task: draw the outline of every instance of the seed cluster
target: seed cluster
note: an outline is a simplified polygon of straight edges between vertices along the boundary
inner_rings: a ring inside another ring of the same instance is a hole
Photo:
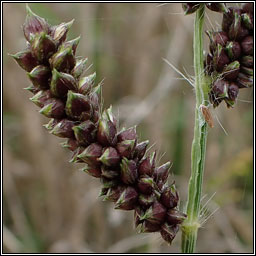
[[[222,25],[222,29],[218,31],[206,31],[207,34],[210,40],[209,52],[206,57],[205,62],[205,66],[206,74],[210,76],[211,80],[211,83],[209,95],[210,100],[214,107],[216,107],[224,100],[228,108],[229,107],[233,107],[238,96],[239,89],[244,88],[248,88],[253,86],[253,68],[254,64],[253,59],[254,44],[253,41],[253,24],[254,8],[253,3],[249,3],[243,4],[241,8],[235,7],[231,7],[227,8],[225,3],[205,3],[205,6],[212,11],[223,13]],[[198,10],[203,3],[185,3],[181,5],[186,15],[193,13]]]
[[[239,8],[230,7],[223,13],[222,28],[220,31],[206,31],[210,39],[210,51],[206,58],[206,73],[211,76],[212,82],[210,94],[210,99],[214,107],[216,107],[224,100],[228,108],[229,107],[233,107],[236,101],[240,88],[248,88],[253,86],[253,49],[254,51],[253,42],[253,3],[248,3]]]
[[[138,142],[135,126],[118,132],[117,121],[112,112],[111,107],[103,111],[101,101],[101,84],[95,85],[95,73],[88,76],[81,76],[86,69],[87,60],[75,57],[76,49],[79,42],[79,38],[66,42],[66,36],[73,22],[65,23],[55,26],[51,26],[42,18],[36,15],[27,6],[27,16],[23,28],[25,37],[28,43],[27,49],[12,56],[22,68],[26,70],[32,85],[27,89],[34,94],[31,101],[41,108],[40,113],[51,119],[45,126],[51,133],[59,137],[68,139],[62,145],[73,152],[71,162],[78,163],[84,163],[83,171],[94,177],[99,178],[102,184],[100,195],[104,201],[111,201],[115,203],[115,209],[128,210],[134,210],[135,226],[142,232],[159,232],[165,241],[171,243],[186,215],[178,210],[179,197],[174,184],[168,185],[168,178],[170,166],[170,162],[158,167],[156,163],[156,151],[149,156],[145,155],[149,141]]]

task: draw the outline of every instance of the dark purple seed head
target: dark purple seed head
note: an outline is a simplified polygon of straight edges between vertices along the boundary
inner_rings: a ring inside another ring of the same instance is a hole
[[[74,127],[74,122],[66,119],[64,119],[60,121],[55,125],[51,132],[53,135],[64,138],[70,138],[74,139],[74,133],[72,128]]]
[[[81,170],[86,173],[90,175],[91,176],[98,178],[101,177],[101,171],[100,167],[91,166],[87,164],[86,163],[85,168],[84,166]]]
[[[104,165],[109,166],[113,166],[111,167],[118,165],[120,161],[120,156],[115,148],[111,147],[108,147],[104,149],[103,153],[99,159],[99,161],[103,163]]]
[[[49,81],[51,77],[51,72],[49,68],[45,66],[41,65],[38,65],[29,72],[31,73],[27,73],[28,76],[31,81],[35,87],[36,87],[40,89],[48,89],[49,87]]]
[[[177,225],[169,225],[168,223],[164,223],[161,227],[161,229],[160,233],[163,239],[164,239],[170,246],[177,233],[179,229],[179,226]]]
[[[89,100],[88,97],[78,93],[74,93],[73,91],[69,90],[67,95],[66,108],[65,107],[67,116],[75,120],[85,121],[91,118],[91,105]]]
[[[96,127],[94,123],[89,120],[86,121],[81,123],[80,124],[73,127],[74,134],[76,139],[79,144],[83,146],[87,146],[95,140],[96,134]]]
[[[245,37],[241,43],[242,50],[245,55],[249,55],[253,56],[253,51],[254,47],[253,40],[253,36],[248,36],[246,37]]]
[[[29,41],[37,34],[41,32],[43,32],[48,33],[49,27],[49,26],[45,19],[42,18],[33,13],[27,4],[26,6],[27,14],[25,22],[23,26],[23,29],[24,35],[27,41]]]
[[[137,201],[138,197],[138,194],[136,190],[132,187],[129,186],[125,188],[116,202],[115,207],[115,209],[128,210],[133,210],[136,206]]]
[[[101,145],[97,143],[92,143],[86,148],[85,148],[83,152],[78,155],[79,160],[80,159],[89,165],[93,165],[98,166],[99,164],[98,158],[102,155],[102,151],[103,149]]]
[[[177,206],[179,200],[179,196],[177,191],[174,185],[173,183],[173,185],[166,187],[163,191],[161,195],[161,196],[160,200],[163,205],[168,209],[173,208]]]
[[[195,12],[200,6],[200,3],[182,3],[182,7],[185,15],[191,14]]]
[[[42,108],[45,104],[47,100],[48,101],[52,96],[50,92],[50,90],[44,90],[46,91],[41,90],[39,91],[32,97],[30,99],[33,103]]]
[[[166,214],[166,209],[162,204],[157,201],[155,201],[151,207],[147,209],[145,213],[141,218],[141,220],[146,220],[152,224],[156,224],[158,225],[164,222]]]
[[[132,160],[128,160],[127,158],[123,158],[121,164],[120,163],[121,171],[121,177],[122,181],[126,184],[131,184],[135,183],[138,177],[138,172],[136,162],[135,162]]]
[[[53,118],[60,119],[64,117],[65,115],[65,108],[64,104],[61,100],[53,98],[51,98],[45,101],[44,107],[38,112],[49,118]]]
[[[140,177],[137,184],[138,188],[141,193],[149,195],[153,192],[155,185],[153,178],[146,175]]]
[[[60,49],[51,57],[49,61],[51,66],[51,69],[57,69],[57,70],[65,73],[69,73],[75,66],[76,61],[74,55],[73,56],[73,51],[71,46],[68,47]]]
[[[173,225],[177,224],[181,224],[187,217],[187,215],[181,212],[176,209],[169,209],[167,212],[167,220],[168,224]]]
[[[99,123],[97,138],[100,143],[105,146],[115,146],[117,141],[116,136],[117,131],[116,124],[116,120],[112,112],[112,107],[108,108],[110,109],[105,110],[100,118]]]
[[[66,23],[62,23],[58,25],[54,26],[51,27],[50,31],[50,35],[57,44],[58,45],[65,41],[66,40],[66,36],[74,21],[74,20],[71,21]]]
[[[36,58],[34,57],[29,49],[26,49],[26,50],[19,52],[13,55],[12,54],[8,54],[12,57],[13,57],[20,67],[29,72],[35,67],[39,64]]]

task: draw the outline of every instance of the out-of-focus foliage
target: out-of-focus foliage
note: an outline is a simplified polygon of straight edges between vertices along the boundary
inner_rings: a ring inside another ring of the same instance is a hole
[[[29,85],[26,75],[7,54],[16,52],[23,48],[25,43],[21,28],[25,18],[25,5],[18,3],[3,3],[4,62],[3,101],[3,136],[4,177],[3,196],[4,252],[82,252],[179,252],[180,233],[175,239],[171,248],[163,244],[157,234],[139,235],[133,228],[132,213],[113,210],[113,205],[97,199],[100,186],[97,181],[85,174],[78,171],[80,165],[68,163],[69,153],[60,147],[61,140],[50,135],[42,126],[46,119],[37,112],[36,106],[28,100],[30,93],[22,89]],[[193,135],[194,97],[192,87],[183,80],[161,58],[165,58],[184,73],[193,74],[192,61],[192,43],[193,15],[184,16],[180,4],[127,4],[93,3],[59,4],[30,4],[33,11],[48,19],[51,24],[76,19],[69,38],[82,35],[77,55],[87,56],[93,65],[89,71],[96,70],[98,79],[104,79],[103,93],[105,106],[112,104],[122,123],[129,125],[140,123],[137,129],[141,140],[150,138],[151,144],[156,143],[153,149],[159,150],[159,161],[163,162],[172,159],[173,163],[172,168],[180,194],[182,208],[186,199],[187,185],[190,173],[190,148]],[[216,110],[212,110],[216,126],[209,133],[204,186],[202,206],[207,203],[202,219],[211,216],[200,231],[198,242],[198,252],[212,253],[229,252],[252,252],[253,196],[253,171],[252,156],[253,124],[252,98],[253,91],[249,89],[240,93],[235,109],[227,109],[221,106]],[[205,29],[216,28],[222,17],[218,13],[206,12],[209,18]],[[205,50],[208,42],[206,38]],[[207,204],[213,194],[215,195]],[[211,215],[219,207],[218,211]]]

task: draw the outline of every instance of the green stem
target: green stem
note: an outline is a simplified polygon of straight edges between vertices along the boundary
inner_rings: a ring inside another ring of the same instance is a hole
[[[205,157],[207,136],[208,130],[208,125],[203,116],[200,109],[200,105],[207,105],[209,101],[208,92],[209,85],[204,74],[203,39],[204,9],[204,5],[203,3],[197,11],[194,26],[194,41],[193,45],[194,51],[195,84],[196,103],[195,112],[195,116],[194,137],[191,152],[191,175],[189,183],[187,207],[187,217],[182,226],[182,253],[192,253],[195,251],[198,229],[200,226],[199,218],[200,212],[200,205],[203,177]]]

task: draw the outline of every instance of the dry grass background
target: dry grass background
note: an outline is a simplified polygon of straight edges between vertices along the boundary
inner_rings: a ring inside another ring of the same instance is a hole
[[[68,163],[69,153],[60,147],[60,139],[49,134],[42,126],[47,119],[40,115],[36,106],[28,100],[30,93],[22,89],[29,84],[25,72],[19,68],[7,54],[16,52],[24,48],[25,43],[21,28],[25,18],[25,3],[3,3],[3,123],[3,225],[3,239],[4,251],[13,253],[26,252],[86,253],[93,252],[145,253],[164,252],[180,252],[180,232],[170,247],[163,243],[158,234],[137,234],[133,227],[133,213],[114,210],[112,204],[96,199],[101,185],[98,181],[78,171],[81,166]],[[33,11],[42,16],[46,17],[52,25],[75,18],[75,22],[70,33],[70,37],[82,36],[77,55],[88,56],[93,66],[90,71],[97,70],[98,82],[105,77],[103,94],[106,107],[112,104],[116,113],[120,118],[121,125],[132,125],[139,122],[138,130],[141,139],[149,139],[161,153],[166,152],[161,161],[173,160],[172,168],[180,194],[182,208],[186,199],[187,185],[190,173],[190,148],[193,135],[194,97],[192,88],[161,59],[166,58],[181,70],[193,75],[192,60],[192,41],[193,15],[183,17],[180,4],[170,4],[159,6],[153,3],[114,3],[35,3],[30,5]],[[229,135],[226,135],[215,118],[215,127],[209,133],[204,185],[205,202],[215,194],[208,204],[206,215],[211,214],[215,209],[220,208],[204,225],[199,234],[198,241],[198,253],[237,253],[252,252],[253,230],[253,89],[248,89],[241,92],[237,105],[232,110],[222,106],[213,111]],[[206,28],[216,27],[221,20],[221,14],[207,12],[209,17]]]

